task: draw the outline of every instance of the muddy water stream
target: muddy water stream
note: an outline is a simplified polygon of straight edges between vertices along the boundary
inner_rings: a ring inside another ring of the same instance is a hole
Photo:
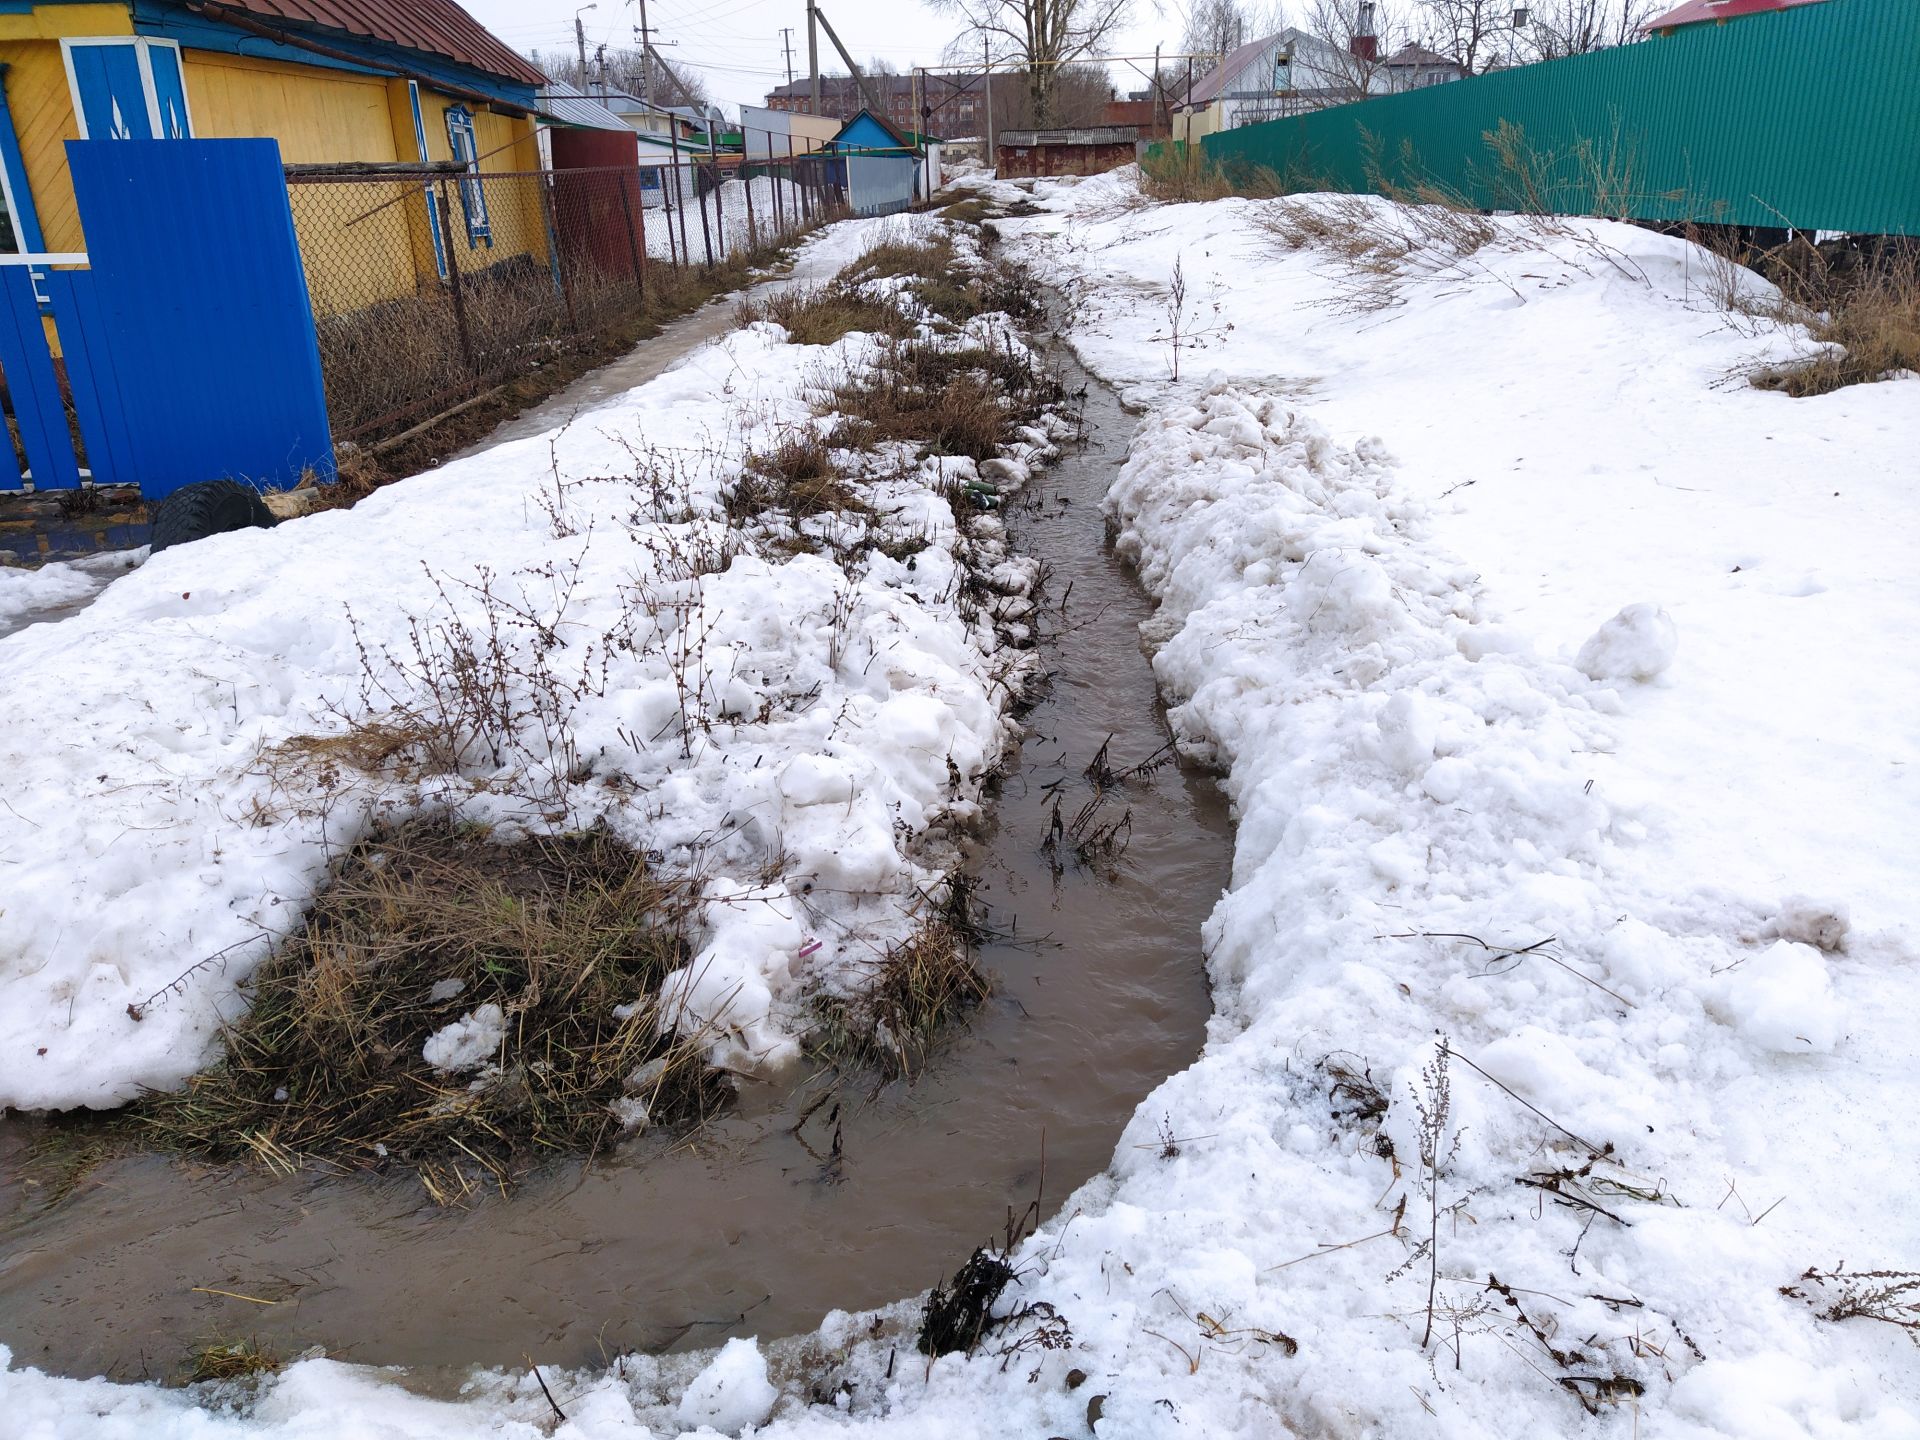
[[[287,1355],[318,1344],[342,1359],[417,1367],[435,1389],[472,1364],[590,1364],[623,1350],[710,1346],[733,1334],[784,1335],[811,1329],[827,1310],[884,1304],[939,1280],[1037,1191],[1044,1141],[1047,1213],[1108,1162],[1124,1122],[1155,1084],[1196,1057],[1209,1008],[1197,937],[1226,877],[1229,835],[1225,806],[1210,778],[1171,767],[1126,787],[1132,840],[1111,879],[1068,868],[1057,882],[1042,851],[1056,781],[1070,817],[1088,793],[1082,771],[1107,735],[1116,770],[1157,752],[1166,733],[1136,629],[1151,604],[1105,543],[1100,504],[1134,424],[1098,385],[1087,393],[1088,443],[1035,483],[1015,527],[1023,548],[1050,561],[1052,603],[1072,591],[1043,659],[1052,676],[998,800],[996,826],[969,863],[997,926],[1021,938],[982,949],[997,992],[912,1085],[844,1085],[842,1160],[829,1164],[824,1108],[796,1137],[789,1129],[818,1090],[748,1093],[737,1110],[694,1138],[638,1142],[586,1169],[532,1177],[512,1198],[448,1214],[423,1205],[417,1183],[202,1170],[152,1156],[116,1160],[95,1171],[76,1195],[42,1213],[16,1177],[23,1129],[0,1127],[0,1336],[19,1362],[73,1375],[168,1376],[195,1340],[251,1336]],[[256,1305],[205,1289],[279,1302]]]

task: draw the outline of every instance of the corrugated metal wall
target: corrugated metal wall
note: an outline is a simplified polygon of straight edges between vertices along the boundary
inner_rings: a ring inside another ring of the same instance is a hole
[[[855,214],[865,216],[893,214],[909,208],[914,198],[914,181],[919,162],[912,155],[849,155],[845,161],[848,204]]]
[[[1529,188],[1543,208],[1568,213],[1920,236],[1920,0],[1830,0],[1779,13],[1689,27],[1630,46],[1521,68],[1208,136],[1203,152],[1226,169],[1269,167],[1292,189],[1323,188],[1356,192],[1430,184],[1482,208],[1517,208]],[[1504,163],[1496,139],[1504,125],[1509,158],[1519,148],[1522,164]]]

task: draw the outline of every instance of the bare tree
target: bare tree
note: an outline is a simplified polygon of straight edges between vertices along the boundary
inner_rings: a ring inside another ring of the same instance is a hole
[[[1301,29],[1322,44],[1304,48],[1293,58],[1298,91],[1322,95],[1326,103],[1338,104],[1384,92],[1389,88],[1385,61],[1409,39],[1399,9],[1389,0],[1308,0]]]
[[[1236,0],[1199,0],[1189,12],[1182,41],[1182,50],[1196,57],[1193,66],[1196,77],[1210,72],[1226,54],[1258,35],[1247,9]]]
[[[1655,14],[1657,0],[1543,0],[1529,9],[1528,44],[1532,58],[1546,60],[1609,48],[1638,40],[1647,21]]]
[[[1421,44],[1458,62],[1468,74],[1476,74],[1501,58],[1500,43],[1503,33],[1511,31],[1516,0],[1422,0]]]
[[[532,59],[554,82],[585,91],[604,84],[607,88],[639,96],[663,106],[686,104],[688,95],[698,105],[710,104],[711,97],[702,74],[685,66],[673,66],[655,51],[650,57],[637,47],[603,48],[589,55],[587,69],[583,75],[576,55],[570,52],[534,52]]]
[[[1036,129],[1055,124],[1055,91],[1061,68],[1098,52],[1126,19],[1132,0],[930,0],[936,10],[961,16],[967,30],[948,50],[952,59],[969,64],[971,48],[984,40],[996,60],[1013,60],[1026,68],[1027,87]]]
[[[1100,125],[1107,105],[1115,96],[1114,87],[1104,67],[1093,65],[1067,65],[1057,71],[1052,89],[1052,109],[1050,119],[1043,121],[1036,118],[1029,88],[1009,85],[997,88],[994,95],[995,131]]]

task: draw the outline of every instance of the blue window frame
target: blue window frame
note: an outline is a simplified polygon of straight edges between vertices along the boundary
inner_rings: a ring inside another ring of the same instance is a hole
[[[492,238],[483,184],[479,179],[479,160],[471,112],[463,106],[452,106],[445,112],[452,157],[466,168],[467,176],[460,179],[459,186],[470,248],[483,244],[492,247]]]
[[[143,37],[81,37],[63,39],[61,43],[69,78],[73,108],[83,139],[190,139],[192,128],[178,45],[174,42]]]
[[[448,261],[442,231],[441,218],[434,188],[430,183],[422,187],[432,247],[438,276],[443,281],[448,279]],[[424,164],[429,159],[417,81],[408,80],[408,92],[417,150],[417,159]]]

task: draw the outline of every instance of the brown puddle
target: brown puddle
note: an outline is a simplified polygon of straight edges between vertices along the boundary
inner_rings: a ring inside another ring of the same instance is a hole
[[[736,1334],[770,1338],[811,1330],[828,1310],[885,1305],[941,1279],[1036,1193],[1044,1139],[1047,1214],[1108,1163],[1122,1126],[1155,1085],[1196,1058],[1210,1009],[1198,934],[1227,877],[1230,835],[1225,803],[1210,777],[1171,766],[1127,787],[1133,837],[1111,881],[1069,867],[1057,886],[1043,851],[1056,780],[1070,817],[1088,792],[1081,772],[1110,733],[1113,769],[1147,759],[1166,737],[1137,627],[1152,605],[1106,544],[1100,502],[1134,427],[1109,391],[1094,384],[1087,394],[1088,443],[1032,485],[1039,503],[1014,521],[1023,549],[1050,562],[1050,603],[1071,591],[1063,631],[1041,653],[1053,676],[997,804],[997,825],[970,864],[996,924],[1022,939],[981,949],[997,993],[913,1085],[844,1086],[842,1160],[823,1164],[832,1137],[823,1106],[797,1138],[789,1130],[819,1088],[760,1094],[690,1141],[639,1142],[595,1165],[530,1178],[513,1198],[450,1214],[424,1206],[416,1183],[202,1171],[151,1156],[110,1162],[67,1201],[38,1216],[16,1180],[22,1125],[0,1124],[0,1337],[19,1363],[75,1376],[170,1377],[196,1340],[253,1337],[286,1356],[318,1344],[340,1359],[423,1369],[416,1383],[437,1389],[473,1365],[593,1365],[623,1351],[708,1347]],[[279,1302],[270,1306],[195,1291],[194,1286]]]

